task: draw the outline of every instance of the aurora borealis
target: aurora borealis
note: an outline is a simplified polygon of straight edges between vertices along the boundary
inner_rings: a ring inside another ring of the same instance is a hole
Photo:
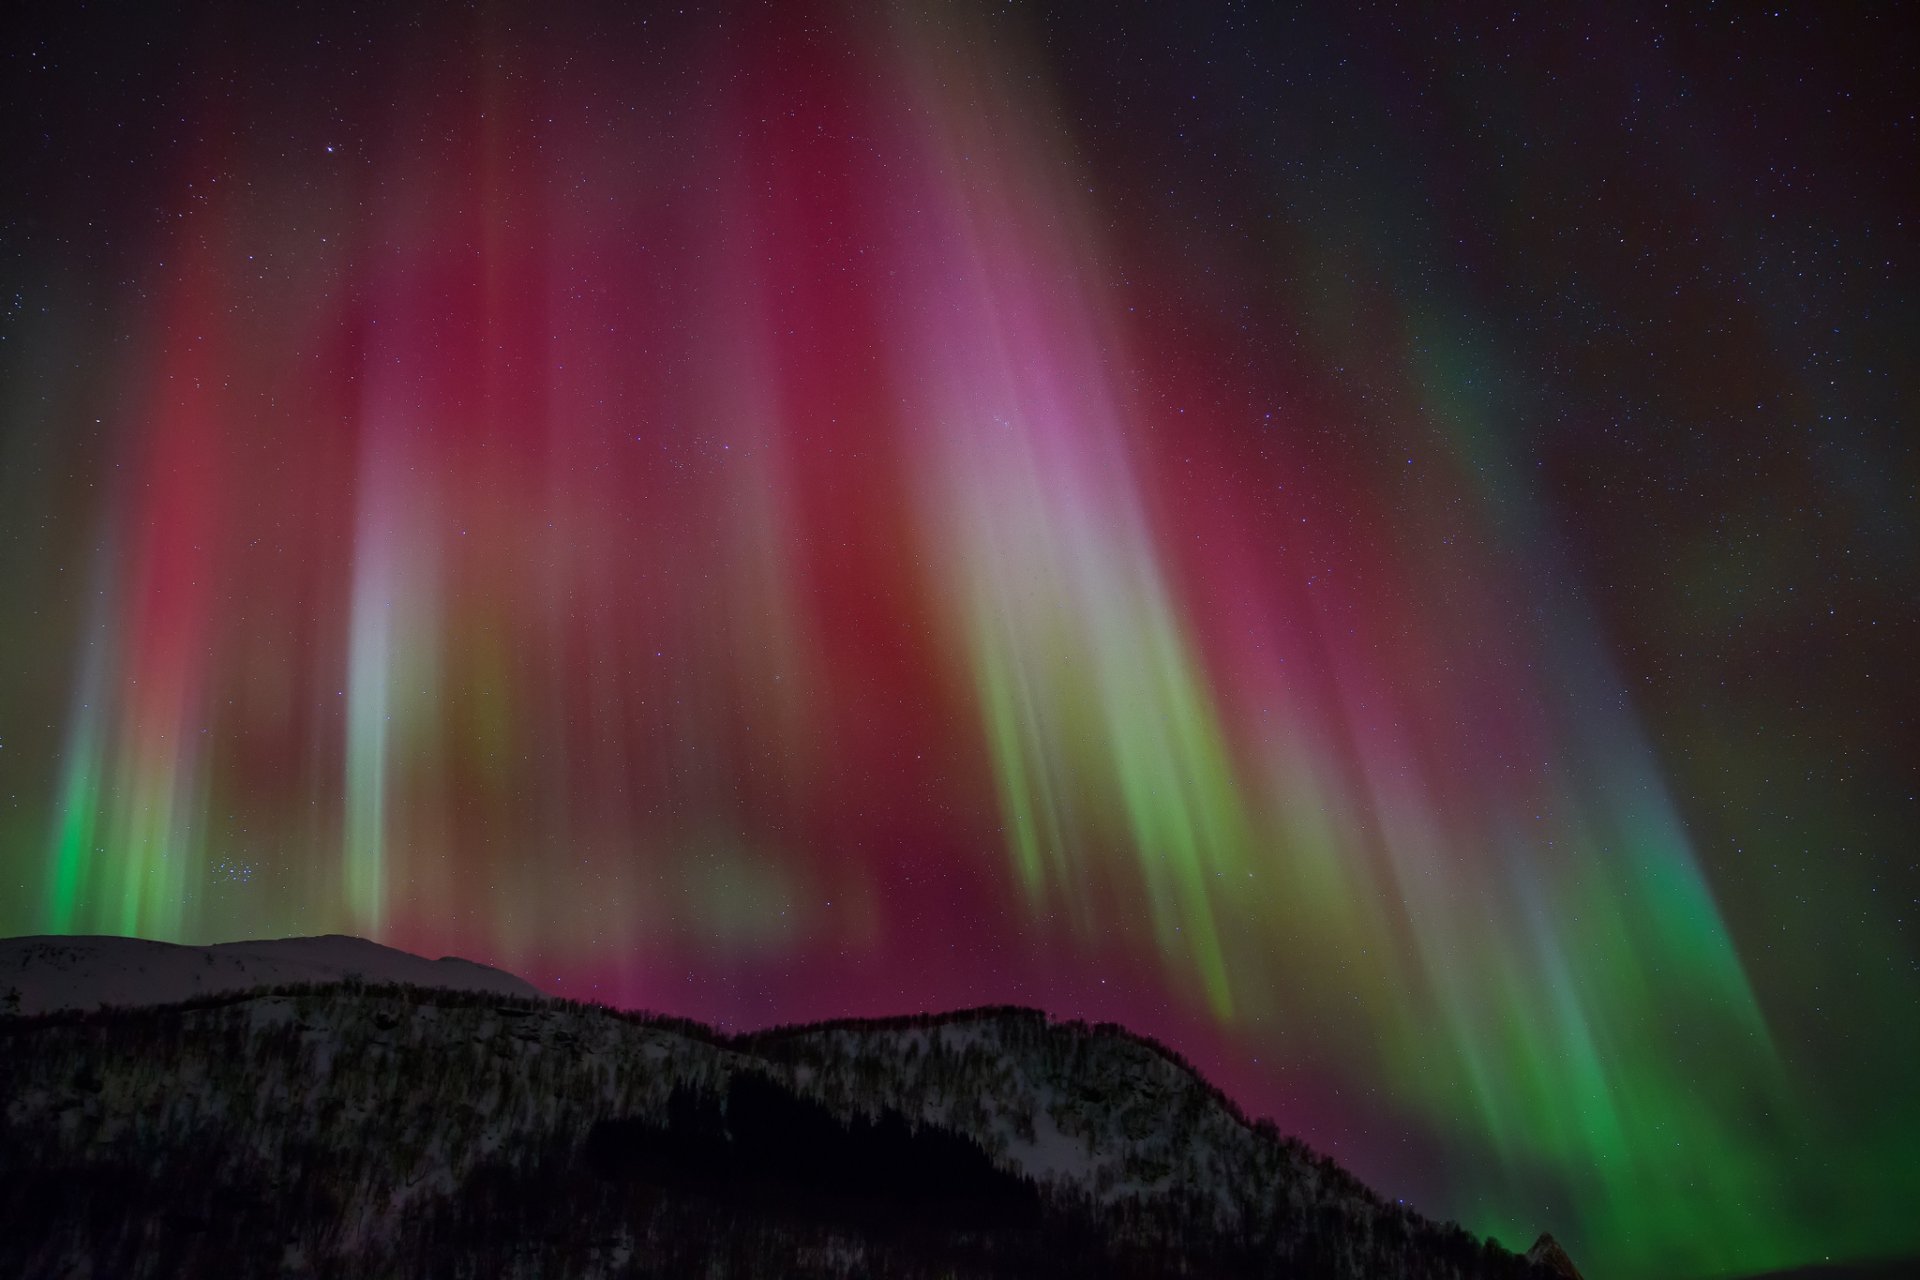
[[[1915,415],[1915,40],[1890,17],[1805,10],[1303,13],[925,4],[724,6],[718,11],[495,4],[404,17],[337,9],[58,10],[23,19],[9,40],[0,262],[0,932],[111,932],[190,942],[335,931],[506,966],[554,992],[745,1025],[1005,1002],[1124,1022],[1177,1047],[1235,1096],[1394,1194],[1519,1246],[1551,1228],[1592,1276],[1713,1275],[1920,1251],[1920,776]]]

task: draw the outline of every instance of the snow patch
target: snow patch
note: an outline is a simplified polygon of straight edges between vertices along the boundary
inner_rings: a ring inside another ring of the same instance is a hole
[[[0,940],[0,1010],[24,1015],[107,1006],[147,1006],[171,1004],[209,995],[286,985],[329,983],[355,979],[371,984],[396,984],[488,993],[521,998],[541,998],[539,990],[516,976],[474,962],[452,958],[432,960],[356,937],[330,936],[230,943],[199,947],[117,936],[29,937]]]

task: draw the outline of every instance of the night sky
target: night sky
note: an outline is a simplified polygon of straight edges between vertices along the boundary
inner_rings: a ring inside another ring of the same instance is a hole
[[[109,932],[194,942],[336,930],[503,965],[558,993],[748,1025],[1007,1002],[1125,1023],[1177,1047],[1245,1104],[1423,1209],[1520,1246],[1550,1228],[1594,1277],[1708,1274],[1920,1250],[1920,384],[1920,149],[1914,16],[1895,7],[1251,6],[480,6],[82,6],[9,6],[0,161],[0,933]]]

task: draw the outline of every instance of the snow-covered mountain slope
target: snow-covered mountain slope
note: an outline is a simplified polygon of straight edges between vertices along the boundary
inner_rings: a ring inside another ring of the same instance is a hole
[[[1584,1280],[1579,1271],[1565,1251],[1550,1233],[1543,1233],[1527,1251],[1526,1258],[1537,1266],[1543,1267],[1559,1280]]]
[[[68,1011],[0,1022],[0,1273],[40,1274],[863,1275],[1406,1277],[1410,1280],[1559,1280],[1563,1274],[1382,1199],[1324,1157],[1246,1117],[1172,1053],[1128,1033],[1012,1008],[800,1027],[729,1037],[694,1024],[539,998],[512,979],[516,994],[357,983],[217,995],[166,1007],[98,1009],[60,992]],[[863,1180],[856,1162],[892,1153],[937,1186],[987,1187],[989,1207],[970,1191],[932,1202]],[[125,1004],[137,984],[104,976],[121,952],[94,952],[92,988]],[[381,954],[334,945],[351,940],[313,940],[324,956]],[[305,944],[266,944],[291,962]]]
[[[69,1009],[170,1004],[212,994],[300,984],[331,983],[354,979],[370,984],[394,984],[491,993],[504,996],[537,997],[540,993],[526,981],[500,970],[454,957],[431,960],[355,937],[334,935],[229,943],[198,947],[117,936],[48,936],[0,939],[0,1011],[33,1014]]]
[[[804,1027],[741,1037],[733,1043],[789,1070],[798,1085],[846,1114],[891,1107],[914,1119],[967,1133],[1005,1166],[1044,1184],[1066,1185],[1102,1204],[1169,1195],[1197,1197],[1223,1229],[1234,1230],[1272,1209],[1266,1198],[1280,1186],[1294,1207],[1333,1208],[1358,1222],[1386,1209],[1380,1197],[1326,1159],[1266,1125],[1254,1125],[1225,1097],[1170,1051],[1116,1027],[1054,1022],[1033,1009],[982,1009],[931,1019],[895,1019]]]

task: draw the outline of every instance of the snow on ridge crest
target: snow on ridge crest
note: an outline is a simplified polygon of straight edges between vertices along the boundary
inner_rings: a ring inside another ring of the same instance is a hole
[[[528,982],[504,971],[454,956],[433,960],[352,936],[338,934],[193,946],[119,936],[30,936],[0,940],[0,1011],[25,1015],[108,1006],[150,1006],[176,1003],[202,996],[277,986],[357,980],[490,993],[521,998],[539,998],[542,994]]]

